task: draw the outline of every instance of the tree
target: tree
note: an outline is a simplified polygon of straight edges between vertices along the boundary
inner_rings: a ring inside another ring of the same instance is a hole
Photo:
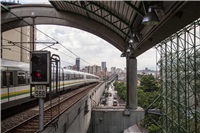
[[[148,127],[148,133],[159,133],[157,132],[161,131],[159,127],[154,125],[155,124],[150,124],[152,125]]]
[[[127,98],[127,94],[126,96],[127,92],[126,89],[127,91],[126,86],[127,85],[122,82],[120,84],[119,82],[115,82],[113,85],[115,86],[115,90],[116,89],[118,94],[121,99],[126,100]]]
[[[158,82],[157,81],[153,76],[151,73],[150,75],[146,75],[142,76],[141,80],[140,81],[140,87],[139,88],[143,90],[145,91],[143,92],[148,92],[157,91],[158,89],[158,85],[157,87]]]
[[[137,76],[139,79],[142,78],[143,75],[141,74],[137,74]]]

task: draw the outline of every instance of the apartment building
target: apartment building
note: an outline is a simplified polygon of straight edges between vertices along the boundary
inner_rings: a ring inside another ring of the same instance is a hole
[[[5,32],[1,33],[2,40],[1,45],[1,58],[4,59],[12,60],[16,61],[25,62],[29,63],[30,61],[30,55],[29,51],[32,51],[33,47],[33,28],[30,26],[25,26],[27,27],[22,27],[13,29]],[[35,38],[34,42],[36,42],[36,31],[34,28],[34,34]],[[8,42],[10,41],[15,43],[16,44],[10,43]],[[34,49],[36,49],[36,45],[34,45]]]

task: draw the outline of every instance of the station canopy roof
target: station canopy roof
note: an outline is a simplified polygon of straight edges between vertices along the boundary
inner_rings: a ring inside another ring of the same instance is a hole
[[[60,12],[70,12],[84,17],[88,19],[88,20],[92,20],[106,27],[110,30],[117,34],[122,41],[124,43],[117,47],[122,52],[126,50],[129,45],[130,39],[134,41],[131,45],[134,50],[134,56],[136,57],[143,53],[182,28],[187,25],[199,18],[200,14],[199,5],[200,7],[200,2],[196,1],[190,2],[192,1],[49,1],[54,9]],[[146,25],[142,24],[143,19],[148,13],[150,7],[159,19],[159,23],[156,25]],[[22,18],[13,18],[11,19],[2,19],[2,23],[8,23],[12,21],[15,21]],[[1,12],[9,11],[11,7],[7,7],[1,6]],[[135,43],[135,36],[138,41],[138,43]],[[30,5],[26,7],[32,7]],[[80,19],[75,21],[81,21]]]
[[[123,38],[124,41],[127,45],[124,46],[124,51],[128,46],[129,41],[134,38],[133,35],[137,37],[139,43],[132,44],[133,49],[135,49],[135,56],[139,55],[148,49],[154,46],[158,43],[196,19],[198,19],[200,11],[196,11],[200,9],[199,8],[200,2],[171,1],[50,1],[50,2],[56,10],[76,13],[99,22],[115,32],[116,33]],[[158,25],[153,25],[153,26],[141,24],[144,17],[148,12],[149,6],[153,9],[157,15],[160,21]]]

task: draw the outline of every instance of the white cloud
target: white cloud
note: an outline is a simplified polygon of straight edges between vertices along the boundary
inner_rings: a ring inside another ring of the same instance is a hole
[[[123,69],[126,67],[126,58],[124,58],[120,57],[121,53],[121,52],[112,45],[106,41],[90,33],[77,29],[69,27],[64,26],[46,25],[38,25],[37,28],[49,35],[61,43],[65,46],[83,59],[93,65],[95,64],[100,66],[102,61],[106,61],[106,64],[109,71],[112,66]],[[138,69],[145,69],[143,68],[148,67],[151,69],[155,69],[155,50],[151,49],[137,58],[138,62]],[[49,50],[53,52],[51,53],[59,54],[61,58],[61,60],[72,63],[73,64],[67,64],[65,63],[61,66],[71,65],[75,64],[75,59],[73,59],[65,55],[73,56],[71,57],[76,58],[75,56],[61,46],[57,44],[53,48],[57,48],[62,52],[66,54],[66,55],[62,54],[57,51],[48,48],[47,50]],[[38,41],[53,41],[47,37],[39,32],[37,30],[37,37]],[[81,60],[81,67],[88,65]],[[37,46],[38,50],[46,46]]]

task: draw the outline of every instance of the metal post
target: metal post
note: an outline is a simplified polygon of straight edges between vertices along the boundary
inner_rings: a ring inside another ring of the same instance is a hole
[[[20,46],[21,46],[20,53],[20,60],[22,63],[23,59],[23,51],[22,46],[23,48],[22,40],[23,42],[23,37],[21,36],[23,36],[22,32],[23,34],[22,26],[20,29],[21,32],[20,37],[21,41]]]
[[[56,61],[56,93],[58,93],[58,76],[61,76],[59,75],[58,74],[58,61],[56,59],[55,63]]]
[[[177,90],[178,104],[178,132],[180,133],[181,132],[180,127],[180,121],[181,123],[180,118],[180,71],[179,62],[180,64],[179,57],[179,53],[180,55],[179,50],[179,38],[178,34],[176,35],[177,39]]]
[[[2,38],[3,34],[4,33],[0,32],[0,57],[1,59],[3,55],[2,51],[3,53],[3,51],[2,44],[3,46],[2,42]]]
[[[50,95],[49,93],[50,100],[51,114],[51,123],[52,121],[52,84],[51,79],[52,81],[52,78],[54,82],[54,78],[53,79],[52,77],[53,74],[53,78],[54,76],[54,70],[53,72],[52,74],[52,58],[50,60],[50,64],[51,66],[49,71],[50,71],[49,75],[50,73],[49,84],[49,91]],[[54,68],[53,66],[53,71],[54,69]],[[54,84],[53,85],[54,87]]]
[[[32,51],[34,51],[34,45],[35,39],[34,30],[35,18],[36,17],[32,17],[33,21],[33,26],[32,24],[33,32],[33,40]]]
[[[168,115],[167,116],[168,112],[168,98],[167,100],[168,95],[168,91],[166,90],[168,90],[167,83],[168,82],[167,79],[168,78],[167,75],[167,67],[168,69],[167,62],[167,43],[165,43],[165,99],[166,113],[166,127],[168,127],[168,117],[167,119]],[[168,128],[166,128],[167,133],[168,132]]]
[[[194,98],[195,102],[194,100],[195,106],[195,127],[196,133],[198,132],[197,129],[197,111],[196,113],[197,107],[197,69],[196,65],[197,67],[196,63],[197,65],[196,60],[196,56],[197,58],[196,53],[196,24],[194,24],[194,45],[193,43],[194,47],[194,70],[193,68],[194,74]]]
[[[189,93],[189,91],[187,91],[187,65],[186,67],[187,61],[187,55],[186,50],[187,52],[186,38],[186,29],[184,32],[184,61],[185,59],[184,63],[185,75],[185,85],[184,83],[185,87],[185,106],[186,106],[184,111],[187,112],[187,93]],[[185,128],[187,131],[187,115],[185,115]]]
[[[163,51],[162,46],[161,44],[160,50],[161,48],[160,52],[161,50],[161,58],[160,56],[161,64],[160,70],[161,82],[161,91],[163,95],[163,54],[162,56],[163,52],[162,49]],[[163,96],[161,102],[162,110],[163,108]],[[163,117],[164,117],[163,115],[161,121],[163,122],[164,121]],[[162,132],[163,132],[163,131],[162,130]]]
[[[173,107],[174,109],[173,103],[174,105],[173,100],[173,90],[174,86],[173,83],[174,83],[172,79],[173,79],[173,59],[172,55],[173,57],[172,51],[173,53],[172,48],[172,40],[170,40],[171,50],[170,56],[171,58],[171,80],[170,78],[171,82],[171,104],[170,102],[171,106],[171,114],[172,118],[171,116],[172,121],[174,121],[174,112]],[[174,122],[171,122],[171,128],[172,126],[171,131],[173,131],[174,127],[173,123],[174,125]]]
[[[39,98],[39,132],[42,132],[44,128],[43,125],[44,127],[44,119],[43,121],[44,115],[44,99],[43,98]]]

